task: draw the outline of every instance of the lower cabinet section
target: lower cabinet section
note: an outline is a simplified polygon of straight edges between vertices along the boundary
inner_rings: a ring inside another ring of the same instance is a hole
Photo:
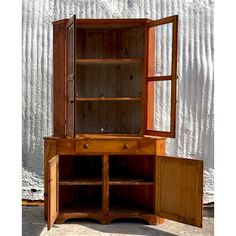
[[[127,154],[113,155],[105,154],[101,155],[87,154],[54,155],[49,149],[45,151],[51,155],[45,165],[46,175],[45,196],[45,209],[47,212],[48,229],[50,229],[54,223],[64,223],[67,219],[80,218],[89,218],[98,220],[100,223],[107,224],[116,219],[123,218],[137,218],[145,220],[148,224],[157,224],[163,222],[163,218],[165,218],[200,227],[202,226],[202,200],[203,178],[203,162],[199,160],[195,160],[184,158],[170,157],[154,155],[141,155]]]

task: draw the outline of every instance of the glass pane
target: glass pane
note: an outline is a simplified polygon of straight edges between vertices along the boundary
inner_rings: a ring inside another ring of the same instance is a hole
[[[154,45],[149,44],[150,48],[149,49],[149,55],[153,55],[149,59],[149,63],[151,66],[149,69],[149,75],[147,76],[167,76],[173,74],[171,73],[172,61],[172,30],[173,24],[171,23],[167,23],[169,24],[166,24],[150,28],[149,31],[150,41],[152,40],[154,41]],[[154,56],[153,54],[152,51],[154,47],[155,49]]]
[[[171,82],[172,81],[169,80],[165,81],[149,81],[148,84],[148,102],[147,129],[150,130],[159,131],[170,132],[171,116]]]
[[[67,72],[68,76],[73,75],[74,75],[74,27],[75,26],[71,25],[68,30],[67,37]]]

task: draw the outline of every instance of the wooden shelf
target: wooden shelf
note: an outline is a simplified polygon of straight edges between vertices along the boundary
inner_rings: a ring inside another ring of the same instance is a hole
[[[60,208],[60,213],[64,214],[67,213],[91,213],[89,212],[97,213],[101,213],[102,211],[102,206],[98,207],[100,206],[98,204],[90,203],[92,204],[82,202],[81,204],[72,204],[68,206],[64,207],[61,210]]]
[[[87,178],[75,178],[67,179],[63,179],[59,181],[59,185],[102,185],[102,180],[99,178],[91,177],[93,178],[89,177],[85,177]]]
[[[140,97],[120,97],[106,98],[102,97],[98,98],[81,98],[77,97],[76,100],[77,101],[140,101],[143,99]]]
[[[135,216],[135,215],[144,214],[153,214],[153,210],[152,209],[148,209],[143,207],[138,207],[122,206],[118,205],[120,206],[110,206],[109,211],[110,214],[127,214]]]
[[[111,58],[113,59],[77,59],[76,62],[79,65],[107,65],[105,64],[111,65],[128,64],[138,64],[143,62],[143,60],[142,58],[126,59],[115,59]]]
[[[109,183],[109,185],[153,185],[153,182],[152,181],[148,181],[143,179],[139,179],[123,178],[110,178]]]

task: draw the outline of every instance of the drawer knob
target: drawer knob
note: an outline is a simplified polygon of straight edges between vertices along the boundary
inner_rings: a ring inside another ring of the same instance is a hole
[[[90,146],[88,144],[84,144],[83,147],[85,149],[86,149]]]
[[[126,143],[123,147],[123,149],[128,149],[129,147],[128,143],[127,145]]]

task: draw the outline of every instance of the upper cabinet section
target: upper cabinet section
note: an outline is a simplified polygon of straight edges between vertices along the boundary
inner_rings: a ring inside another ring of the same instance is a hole
[[[58,26],[63,26],[64,41],[54,45],[54,97],[54,132],[61,134],[65,129],[65,135],[72,137],[81,134],[127,134],[175,137],[176,76],[177,64],[177,16],[170,17],[155,21],[144,19],[76,19],[74,15],[71,19],[54,22],[54,35],[58,38],[60,31]],[[55,60],[62,54],[64,59],[59,61]],[[60,112],[66,113],[63,117]],[[66,78],[62,78],[62,73]]]

